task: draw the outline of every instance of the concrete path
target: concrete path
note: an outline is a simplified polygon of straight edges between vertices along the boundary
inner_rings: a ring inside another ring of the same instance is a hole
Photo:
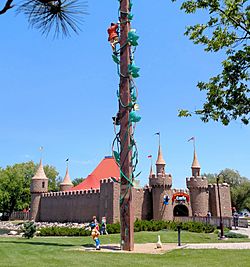
[[[238,249],[250,249],[250,242],[245,243],[243,242],[241,243],[212,243],[194,244],[188,244],[183,247],[186,249]]]

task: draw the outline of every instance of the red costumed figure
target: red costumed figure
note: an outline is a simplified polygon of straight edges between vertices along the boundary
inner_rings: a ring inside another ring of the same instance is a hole
[[[109,27],[107,31],[109,36],[108,39],[108,40],[110,43],[113,51],[115,51],[116,44],[119,42],[118,31],[118,24],[116,23],[111,23],[111,26]]]

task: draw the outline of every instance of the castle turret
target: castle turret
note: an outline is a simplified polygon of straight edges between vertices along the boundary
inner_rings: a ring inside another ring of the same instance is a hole
[[[192,167],[191,165],[192,172],[192,176],[195,177],[200,176],[200,171],[201,167],[200,169],[200,164],[199,164],[196,152],[196,151],[194,148],[194,153]]]
[[[60,183],[60,191],[67,191],[74,186],[73,185],[73,184],[70,178],[69,173],[68,167],[67,165],[66,172],[64,179],[62,183]]]
[[[153,210],[153,219],[156,220],[172,220],[173,218],[173,213],[172,208],[170,204],[170,200],[172,197],[172,189],[171,191],[172,183],[172,178],[170,174],[166,174],[165,171],[165,166],[166,164],[163,158],[163,157],[160,145],[159,146],[158,153],[158,157],[156,163],[156,167],[157,173],[156,175],[152,173],[149,178],[149,184],[152,188]],[[169,202],[167,201],[165,200],[169,200]]]
[[[192,171],[192,177],[186,179],[187,187],[189,189],[190,193],[190,199],[192,210],[192,215],[195,216],[206,216],[209,209],[208,198],[209,200],[208,187],[208,182],[206,177],[201,177],[200,174],[200,166],[195,149],[194,148],[194,153],[193,162],[191,167]]]
[[[34,176],[31,181],[31,185],[30,189],[31,195],[31,204],[30,219],[35,221],[39,221],[39,216],[40,202],[42,193],[44,193],[48,192],[48,179],[45,174],[42,163],[42,160],[40,160],[39,166]]]
[[[159,145],[158,151],[158,155],[156,163],[156,175],[159,176],[164,175],[165,173],[165,166],[166,164],[164,159],[163,158],[162,152],[161,150],[161,146]]]

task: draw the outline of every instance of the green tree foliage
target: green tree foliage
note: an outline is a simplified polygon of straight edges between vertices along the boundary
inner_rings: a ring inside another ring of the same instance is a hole
[[[31,180],[39,166],[32,161],[29,162],[16,164],[12,166],[8,166],[4,169],[0,169],[0,211],[4,214],[4,219],[8,219],[11,214],[14,210],[20,210],[27,209],[30,204],[30,186]],[[49,179],[49,190],[58,190],[58,173],[53,166],[46,165],[44,167],[46,175]]]
[[[228,183],[230,186],[231,198],[232,202],[232,206],[236,208],[237,211],[240,211],[245,208],[249,210],[250,212],[250,180],[247,178],[240,175],[238,171],[226,168],[226,169],[222,171],[218,174],[202,174],[207,177],[209,183],[216,183],[217,176],[218,178],[219,176],[219,181],[222,182]]]
[[[250,7],[247,0],[187,0],[182,2],[181,7],[186,13],[191,14],[200,12],[208,21],[191,26],[188,26],[185,33],[194,44],[199,44],[203,45],[206,52],[216,52],[221,51],[225,53],[224,59],[222,62],[222,69],[221,73],[213,77],[207,82],[198,82],[197,87],[201,90],[207,92],[206,100],[201,109],[193,111],[206,123],[211,119],[217,121],[221,121],[224,125],[228,125],[230,121],[240,118],[244,124],[248,124],[250,118],[249,77],[250,55],[250,48],[247,44],[250,38]],[[184,117],[191,116],[190,112],[186,110],[180,110],[179,115]]]
[[[85,178],[81,178],[83,177],[79,178],[75,178],[72,182],[74,186],[76,186],[85,180]]]

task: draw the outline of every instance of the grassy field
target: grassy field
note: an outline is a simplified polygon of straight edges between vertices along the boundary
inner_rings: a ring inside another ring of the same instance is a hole
[[[106,253],[86,252],[78,250],[83,245],[92,244],[91,237],[39,237],[28,240],[21,238],[9,237],[11,238],[0,238],[0,267],[6,267],[17,266],[24,267],[39,266],[37,267],[57,266],[64,267],[79,266],[83,267],[110,266],[174,266],[183,266],[187,267],[192,266],[224,266],[222,265],[246,267],[250,265],[250,252],[246,250],[184,250],[182,249],[169,252],[162,255],[131,254],[115,253]],[[159,233],[163,242],[172,242],[176,243],[177,237],[176,232],[160,231],[162,232],[141,232],[135,234],[135,242],[140,243],[155,242]],[[185,243],[219,242],[214,234],[204,234],[190,233],[182,232],[182,242]],[[121,235],[110,235],[101,237],[102,244],[113,243],[118,243]]]

